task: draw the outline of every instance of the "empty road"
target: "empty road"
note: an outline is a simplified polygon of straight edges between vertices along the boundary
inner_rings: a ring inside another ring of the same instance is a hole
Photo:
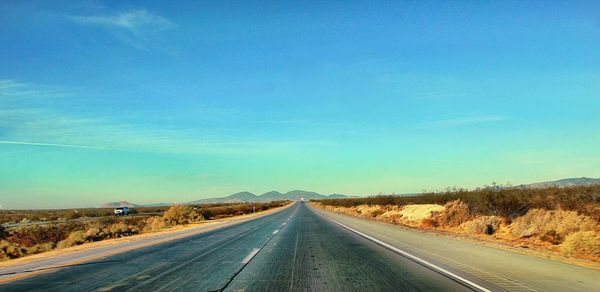
[[[553,290],[552,279],[542,279],[550,284],[546,287],[535,286],[530,283],[522,283],[511,278],[506,282],[470,270],[457,265],[444,263],[433,254],[428,254],[393,241],[394,232],[403,229],[314,209],[300,202],[291,207],[269,215],[223,228],[67,267],[0,285],[0,291],[109,291],[114,290],[193,291],[437,291],[508,290],[512,291]],[[580,283],[572,289],[593,287],[598,271],[557,263],[575,269],[580,275],[573,280]],[[379,242],[374,234],[358,234],[362,224],[374,224],[367,228],[376,232],[384,230],[386,234],[385,242]],[[440,249],[448,248],[446,243],[443,238],[440,242]],[[460,241],[456,241],[458,251],[463,252]],[[409,235],[406,240],[415,240]],[[539,264],[532,258],[533,265]],[[421,245],[426,247],[432,242]]]

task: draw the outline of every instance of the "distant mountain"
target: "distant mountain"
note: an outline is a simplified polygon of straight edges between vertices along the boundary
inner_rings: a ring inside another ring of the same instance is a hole
[[[572,178],[562,179],[554,181],[543,182],[528,184],[524,184],[515,187],[519,188],[533,188],[533,189],[537,188],[558,187],[582,186],[600,184],[600,179],[589,178],[585,177],[579,178]]]
[[[271,191],[258,196],[248,192],[242,192],[219,198],[211,198],[193,201],[186,203],[187,204],[207,204],[224,203],[247,202],[267,202],[279,200],[294,200],[298,201],[302,199],[308,200],[315,199],[338,198],[346,198],[350,196],[339,194],[335,194],[327,196],[314,192],[298,190],[294,190],[283,194],[277,191]]]
[[[285,196],[287,200],[301,200],[303,197],[305,200],[316,199],[324,199],[328,197],[315,192],[314,192],[298,190],[295,190],[288,192],[283,196]]]
[[[102,205],[101,208],[109,208],[126,207],[133,208],[138,207],[142,207],[141,205],[130,203],[126,201],[120,201],[118,202],[113,202],[107,203]]]
[[[269,201],[284,200],[283,197],[284,195],[279,192],[275,191],[271,191],[269,192],[268,192],[256,197],[256,201],[260,201],[264,202],[265,201]]]
[[[256,199],[258,197],[254,194],[249,192],[238,192],[240,193],[233,194],[227,197],[228,198],[231,200],[237,200],[235,199],[242,201],[251,201]]]

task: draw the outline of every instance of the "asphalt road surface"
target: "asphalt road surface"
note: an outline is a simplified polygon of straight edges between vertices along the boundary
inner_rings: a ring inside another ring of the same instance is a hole
[[[299,203],[280,212],[225,228],[80,264],[5,284],[0,287],[1,291],[111,291],[134,290],[169,291],[173,290],[202,291],[299,291],[378,291],[419,290],[470,291],[464,285],[359,236],[318,215],[304,204]]]
[[[599,271],[553,262],[547,263],[535,258],[489,248],[408,230],[375,222],[317,210],[302,203],[298,203],[291,207],[272,214],[219,229],[66,267],[1,285],[0,291],[109,291],[113,290],[194,291],[470,291],[474,290],[507,291],[567,291],[596,291]],[[524,279],[534,274],[541,283],[516,280],[494,270],[511,269],[511,265],[528,265],[524,271]],[[485,266],[495,259],[507,259],[508,264]],[[436,256],[438,250],[453,253],[458,258]],[[471,262],[470,253],[475,254],[474,261],[478,258],[485,260],[476,265]],[[553,269],[558,270],[559,275],[553,275]]]

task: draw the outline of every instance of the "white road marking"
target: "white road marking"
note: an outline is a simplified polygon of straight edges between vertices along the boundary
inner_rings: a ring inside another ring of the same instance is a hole
[[[273,232],[272,234],[274,235],[278,233],[279,231],[279,229],[278,229],[274,231]]]
[[[241,261],[242,264],[246,264],[252,260],[252,259],[260,250],[260,248],[255,248]]]
[[[370,240],[395,252],[415,261],[432,269],[464,284],[479,291],[487,292],[491,292],[491,290],[485,288],[456,274],[449,271],[425,260],[417,257],[409,253],[399,249],[389,244],[370,236],[352,228],[345,225],[333,219],[324,216],[319,214],[321,217],[328,219],[341,226],[357,234]]]

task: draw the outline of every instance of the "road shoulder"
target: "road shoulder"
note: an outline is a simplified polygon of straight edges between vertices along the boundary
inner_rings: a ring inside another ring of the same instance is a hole
[[[600,291],[600,284],[597,280],[600,276],[600,272],[592,269],[568,264],[543,258],[517,253],[443,235],[414,230],[380,222],[332,212],[311,206],[312,210],[325,217],[335,220],[386,243],[415,255],[466,273],[492,284],[510,290],[529,290],[554,291],[559,290]]]

